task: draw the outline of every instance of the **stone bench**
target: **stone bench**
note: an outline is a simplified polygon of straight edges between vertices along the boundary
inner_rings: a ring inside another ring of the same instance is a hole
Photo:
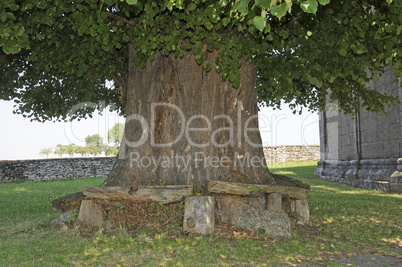
[[[310,191],[310,186],[297,180],[283,176],[275,176],[277,182],[269,185],[237,183],[211,180],[207,183],[209,196],[193,196],[193,185],[143,186],[136,188],[112,187],[100,187],[84,188],[82,193],[72,194],[73,198],[70,200],[68,196],[52,201],[53,210],[65,212],[74,208],[80,207],[77,223],[86,226],[101,226],[104,222],[103,214],[97,204],[95,199],[104,199],[113,200],[126,199],[136,201],[148,201],[160,203],[171,203],[185,200],[183,230],[188,232],[206,234],[210,234],[214,232],[216,218],[222,222],[257,231],[263,228],[269,234],[290,237],[291,233],[291,226],[289,215],[295,214],[301,222],[306,223],[309,219],[309,211],[306,199]],[[288,213],[284,212],[284,199],[288,200]]]

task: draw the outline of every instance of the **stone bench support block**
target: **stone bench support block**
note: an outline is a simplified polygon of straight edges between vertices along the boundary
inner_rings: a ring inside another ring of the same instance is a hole
[[[291,211],[296,213],[297,215],[303,223],[307,223],[309,221],[309,217],[310,213],[309,212],[309,208],[308,203],[306,199],[302,199],[304,200],[296,200],[291,202]]]
[[[267,210],[277,211],[281,211],[282,209],[282,194],[278,193],[270,193],[272,194],[268,194],[267,205]]]
[[[250,201],[252,197],[248,197],[224,195],[215,195],[216,203],[216,217],[221,222],[258,232],[262,230],[273,236],[280,236],[288,238],[292,236],[291,222],[288,215],[281,211],[269,210],[265,210],[266,204],[262,207],[257,205],[251,201]]]
[[[79,213],[77,219],[77,224],[82,226],[91,227],[100,227],[104,224],[104,220],[103,213],[99,206],[92,200],[82,200]]]
[[[191,197],[185,197],[185,206],[183,227],[184,231],[193,233],[208,234],[212,234],[214,231],[215,218],[214,217],[214,210],[215,204],[214,197],[210,196],[195,196]]]

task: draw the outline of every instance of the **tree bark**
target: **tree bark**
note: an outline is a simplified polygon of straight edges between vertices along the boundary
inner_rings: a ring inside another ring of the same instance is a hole
[[[144,69],[134,66],[135,50],[131,47],[126,98],[126,120],[124,136],[120,148],[119,154],[111,172],[102,186],[109,187],[113,186],[128,187],[135,185],[193,185],[196,192],[207,193],[209,180],[264,184],[272,184],[274,180],[266,165],[260,134],[258,130],[258,117],[257,94],[255,88],[257,68],[252,64],[244,60],[240,66],[241,82],[240,88],[234,88],[228,79],[222,79],[222,74],[215,71],[215,59],[218,55],[216,51],[212,53],[207,53],[206,57],[213,66],[209,72],[201,65],[197,64],[191,51],[187,52],[182,58],[172,56],[164,57],[161,52],[156,53],[153,61],[148,61]]]

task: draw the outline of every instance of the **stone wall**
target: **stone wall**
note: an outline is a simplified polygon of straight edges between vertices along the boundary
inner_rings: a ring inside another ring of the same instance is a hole
[[[387,115],[381,115],[368,111],[363,108],[353,117],[338,111],[336,107],[329,110],[320,112],[320,134],[321,156],[315,174],[328,179],[367,189],[378,189],[391,192],[402,193],[402,170],[399,162],[402,157],[402,105],[397,105],[386,108]],[[402,100],[401,78],[396,84],[393,68],[387,68],[382,78],[370,81],[368,85],[370,89],[398,97]]]
[[[288,146],[280,146],[264,147],[264,154],[266,158],[267,163],[272,162],[278,162],[299,161],[312,161],[320,159],[320,145],[310,145],[306,146],[298,145],[290,145]]]
[[[24,160],[0,161],[0,183],[11,182],[38,181],[61,180],[88,177],[103,177],[108,175],[116,159],[112,157],[97,157],[95,158],[68,158],[54,159]],[[319,160],[319,145],[315,146],[285,146],[267,147],[263,149],[268,162],[301,161]]]
[[[107,176],[111,169],[115,160],[115,157],[97,157],[95,158],[71,158],[51,159],[29,160],[0,161],[0,183],[9,182],[38,181],[61,180],[85,177],[100,177]]]

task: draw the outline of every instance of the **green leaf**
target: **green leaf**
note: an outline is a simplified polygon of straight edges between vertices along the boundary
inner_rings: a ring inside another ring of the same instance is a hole
[[[204,24],[204,25],[209,31],[212,30],[213,26],[211,22],[210,21],[206,21]]]
[[[36,4],[38,8],[42,9],[46,9],[47,5],[47,2],[43,0],[44,1],[40,1]]]
[[[241,0],[238,5],[237,8],[240,13],[241,11],[241,14],[242,16],[246,16],[248,14],[249,8],[248,10],[248,5],[250,0]]]
[[[0,19],[2,22],[6,22],[7,20],[7,13],[5,12],[1,12],[0,15]]]
[[[330,76],[329,80],[328,78],[329,83],[332,83],[336,80],[337,76]]]
[[[236,79],[238,80],[233,81],[233,84],[232,82],[233,87],[238,88],[240,85],[240,79]]]
[[[167,7],[169,11],[172,11],[173,9],[173,2],[171,2],[169,1],[166,7]]]
[[[346,56],[347,52],[344,48],[342,48],[337,52],[342,56]]]
[[[180,9],[184,9],[184,5],[183,0],[177,0],[176,3],[176,7]]]
[[[208,60],[207,59],[204,63],[204,68],[207,72],[211,70],[212,66]]]
[[[124,42],[128,42],[130,39],[131,38],[127,35],[124,35],[123,38],[122,38]]]
[[[212,23],[216,23],[220,20],[220,16],[218,14],[214,13],[213,13],[209,15],[210,18]]]
[[[317,0],[308,0],[304,2],[300,4],[300,5],[304,12],[308,13],[312,13],[315,14],[317,10],[318,6],[318,4]]]
[[[96,35],[95,29],[94,28],[90,28],[90,35],[93,37],[97,36]]]
[[[196,55],[195,58],[198,65],[202,65],[201,64],[203,61],[203,56],[201,53],[200,55]]]
[[[286,3],[288,7],[288,11],[290,15],[291,12],[291,8],[293,3],[292,0],[285,0]]]
[[[20,52],[21,50],[21,48],[19,44],[14,41],[7,40],[3,45],[3,49],[4,53],[9,54],[15,54]]]
[[[9,12],[7,12],[7,18],[10,20],[15,20],[15,17],[13,13]]]
[[[197,5],[193,3],[191,3],[187,6],[187,10],[190,11],[192,11],[196,9]]]
[[[353,52],[357,54],[363,54],[368,52],[367,48],[363,45],[364,44],[359,43],[357,45],[353,47]]]
[[[253,21],[255,26],[258,30],[262,32],[263,31],[266,24],[266,18],[264,17],[256,16]]]
[[[279,19],[285,15],[288,10],[288,5],[284,2],[283,1],[280,5],[276,5],[272,6],[271,10],[271,14],[279,18]]]
[[[229,78],[232,83],[238,79],[238,72],[236,70],[232,70],[230,73]]]
[[[270,8],[270,5],[271,1],[269,0],[256,0],[255,3],[257,5],[263,8],[268,9]]]
[[[313,77],[309,75],[308,77],[308,81],[312,84],[319,88],[323,87],[322,86],[322,81],[315,77]]]
[[[329,0],[318,0],[321,5],[325,5],[329,3],[331,1]]]
[[[230,18],[225,18],[222,20],[223,26],[225,26],[226,27],[229,23],[230,22]]]
[[[274,39],[275,38],[271,35],[273,34],[269,34],[267,37],[268,42],[269,41],[273,41]]]
[[[136,5],[138,1],[139,0],[126,0],[127,3],[131,5]]]

